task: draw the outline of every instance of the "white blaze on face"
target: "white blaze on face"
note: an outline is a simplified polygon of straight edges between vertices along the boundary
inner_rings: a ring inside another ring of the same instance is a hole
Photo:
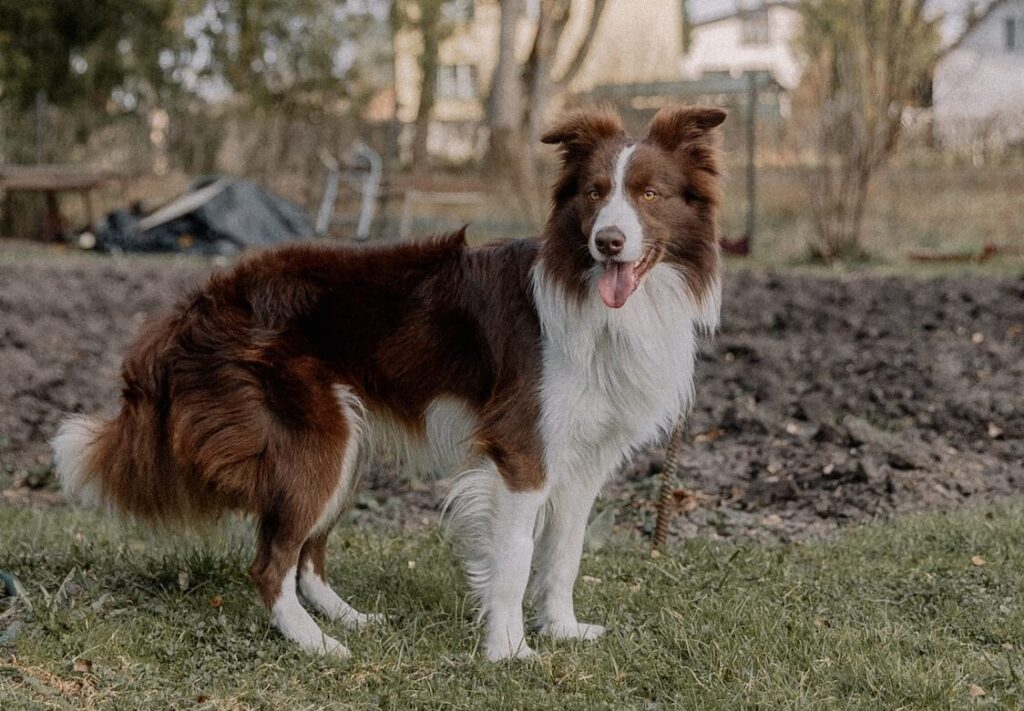
[[[638,263],[643,255],[643,227],[638,215],[626,192],[626,175],[629,161],[635,149],[635,144],[623,148],[616,160],[612,184],[612,191],[607,203],[598,212],[589,240],[589,250],[593,258],[604,265],[604,270],[597,281],[598,291],[603,302],[610,308],[621,308],[636,289],[638,284]],[[596,240],[599,232],[606,228],[617,228],[624,236],[624,244],[620,253],[613,258],[606,258],[597,248]]]
[[[590,235],[589,250],[595,260],[604,262],[605,258],[596,248],[596,235],[602,229],[608,227],[616,227],[625,235],[625,242],[622,252],[617,256],[618,261],[634,262],[640,259],[642,255],[643,228],[638,215],[625,191],[625,180],[628,164],[637,145],[633,144],[624,147],[617,157],[613,177],[611,194],[609,200],[599,211]]]

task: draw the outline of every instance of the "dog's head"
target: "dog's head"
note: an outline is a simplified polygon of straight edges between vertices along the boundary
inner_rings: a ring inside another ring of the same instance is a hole
[[[720,194],[715,128],[725,120],[726,113],[718,108],[678,106],[661,109],[651,122],[646,138],[638,141],[626,136],[618,115],[607,109],[588,109],[569,114],[542,137],[542,142],[561,146],[562,169],[553,189],[553,209],[544,235],[543,256],[548,267],[582,292],[595,288],[606,306],[619,309],[642,284],[645,277],[660,262],[677,267],[694,299],[703,301],[716,278],[718,259],[716,217]]]

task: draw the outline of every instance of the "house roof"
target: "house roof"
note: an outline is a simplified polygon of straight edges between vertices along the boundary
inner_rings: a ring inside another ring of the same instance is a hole
[[[780,6],[795,9],[797,4],[794,0],[692,0],[688,3],[687,12],[692,26],[705,25],[740,16],[746,13],[758,11],[768,8]]]

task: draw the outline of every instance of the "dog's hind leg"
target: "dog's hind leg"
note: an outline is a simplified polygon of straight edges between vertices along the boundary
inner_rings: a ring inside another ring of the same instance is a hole
[[[325,565],[326,546],[328,533],[324,532],[308,540],[303,546],[300,558],[298,583],[300,592],[305,600],[331,620],[337,621],[350,628],[357,629],[369,624],[385,620],[383,614],[359,612],[342,599],[326,582]]]
[[[349,650],[340,642],[325,634],[300,603],[297,594],[297,571],[303,536],[296,536],[293,529],[282,521],[280,517],[272,514],[265,517],[260,525],[258,554],[249,571],[258,587],[264,603],[270,611],[271,622],[286,638],[296,643],[305,651],[323,653],[344,657],[350,656]]]
[[[354,487],[357,476],[356,468],[365,424],[365,419],[362,404],[349,387],[339,385],[334,388],[334,393],[340,407],[341,414],[348,426],[338,478],[330,497],[320,513],[313,533],[303,546],[299,557],[298,576],[299,591],[306,601],[330,619],[339,622],[350,628],[358,628],[384,619],[383,615],[361,613],[345,602],[327,583],[325,570],[326,546],[329,533]]]
[[[306,399],[311,406],[308,419],[299,423],[303,426],[275,429],[269,436],[263,479],[269,488],[262,497],[266,505],[260,513],[259,550],[250,571],[270,612],[271,621],[285,637],[297,643],[305,650],[346,656],[350,653],[343,644],[325,634],[299,602],[298,592],[330,616],[358,623],[361,618],[323,583],[325,543],[327,535],[352,488],[360,426],[352,405],[330,403],[325,397]]]

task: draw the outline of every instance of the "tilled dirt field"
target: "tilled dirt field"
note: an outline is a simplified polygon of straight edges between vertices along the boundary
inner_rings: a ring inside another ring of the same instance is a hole
[[[779,539],[827,534],[842,525],[911,510],[1003,499],[1024,489],[1024,278],[947,277],[931,279],[860,277],[830,278],[748,271],[731,265],[726,279],[722,333],[703,347],[696,401],[682,455],[674,534]],[[213,268],[208,262],[167,258],[117,259],[18,252],[0,246],[0,488],[8,501],[56,502],[47,443],[63,412],[111,412],[116,405],[120,357],[141,322]],[[382,470],[368,473],[350,519],[412,527],[432,520],[448,482],[405,482]],[[663,452],[657,448],[642,456],[609,488],[596,529],[649,530]]]

